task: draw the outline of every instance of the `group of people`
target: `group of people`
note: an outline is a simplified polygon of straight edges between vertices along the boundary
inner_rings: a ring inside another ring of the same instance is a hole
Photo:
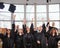
[[[43,25],[36,28],[34,28],[33,19],[32,20],[30,28],[26,26],[26,20],[24,19],[22,27],[23,27],[23,29],[19,29],[19,25],[16,26],[15,23],[15,16],[13,16],[13,18],[12,29],[6,29],[6,31],[3,35],[0,31],[0,39],[1,39],[3,43],[2,44],[2,48],[47,48],[48,45],[48,48],[58,48],[58,42],[60,39],[60,35],[58,34],[58,30],[55,26],[54,28],[54,22],[51,27],[50,25],[50,22],[48,21],[46,26],[45,23],[41,24]]]

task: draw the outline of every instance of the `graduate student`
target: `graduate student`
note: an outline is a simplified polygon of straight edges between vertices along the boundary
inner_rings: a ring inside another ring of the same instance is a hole
[[[18,26],[16,31],[15,34],[15,48],[24,48],[23,43],[23,30],[18,28],[20,27]]]
[[[46,39],[44,34],[42,30],[43,30],[42,26],[40,26],[39,28],[38,26],[38,31],[36,35],[36,38],[37,48],[46,48]]]
[[[33,35],[34,39],[34,43],[33,48],[37,48],[36,39],[37,28],[35,27],[34,29],[34,23],[33,25],[34,19],[32,18],[30,29],[30,33]]]
[[[34,42],[34,38],[30,30],[30,28],[26,27],[28,28],[25,27],[27,32],[28,33],[24,34],[23,38],[24,48],[33,48]],[[25,23],[26,25],[26,22]]]
[[[0,38],[2,39],[3,45],[2,43],[2,48],[14,48],[14,44],[13,40],[10,35],[10,31],[11,30],[7,29],[5,34],[0,33]]]
[[[48,48],[58,48],[58,42],[60,39],[60,35],[57,34],[57,29],[56,28],[52,28],[52,30],[50,32],[50,36],[48,40]]]
[[[3,45],[2,43],[2,48],[14,48],[14,33],[15,27],[14,20],[12,24],[12,29],[11,30],[7,29],[6,30],[5,34],[0,34],[0,38],[2,39]],[[15,16],[13,16],[13,21],[15,18]]]
[[[24,19],[23,22],[23,30],[24,34],[27,33],[26,26],[26,19]]]

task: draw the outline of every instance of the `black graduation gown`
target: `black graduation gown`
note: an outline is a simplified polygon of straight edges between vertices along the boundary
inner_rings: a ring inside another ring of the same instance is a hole
[[[15,39],[15,21],[13,19],[12,28],[10,34],[10,39],[11,37],[14,43],[13,44],[14,47]]]
[[[15,48],[24,48],[23,43],[23,35],[21,35],[17,34],[15,38]]]
[[[27,33],[25,34],[24,34],[23,38],[24,48],[33,48],[34,42],[34,38],[32,34],[31,33]]]
[[[58,48],[58,42],[60,39],[60,35],[58,36],[53,36],[51,35],[48,40],[48,48]]]
[[[13,22],[11,31],[10,35],[13,40],[14,40],[15,34],[15,24]]]
[[[13,42],[13,39],[9,37],[8,39],[7,35],[0,34],[0,38],[2,39],[3,45],[2,43],[2,48],[14,48],[13,44],[14,46]]]
[[[37,48],[46,48],[46,39],[44,33],[37,33],[36,36],[36,43],[39,39],[40,43],[39,45],[37,42]]]
[[[31,33],[34,37],[34,48],[37,48],[36,39],[36,35],[37,31],[34,31],[34,27],[33,23],[31,23],[30,30]]]

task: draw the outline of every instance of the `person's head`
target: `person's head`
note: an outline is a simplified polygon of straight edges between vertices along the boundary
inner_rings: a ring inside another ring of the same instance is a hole
[[[17,29],[19,29],[19,25],[17,25]]]
[[[26,27],[27,32],[30,32],[30,28],[28,27]]]
[[[21,28],[20,30],[19,28],[18,33],[22,35],[23,34],[23,30]]]
[[[41,31],[43,31],[41,30],[43,29],[41,25],[39,28],[38,26],[38,30]]]
[[[55,28],[52,28],[50,32],[50,34],[54,36],[58,34],[57,33]]]
[[[53,23],[52,21],[52,27],[56,26],[55,25],[54,21]]]
[[[37,28],[34,28],[34,31],[37,31]]]

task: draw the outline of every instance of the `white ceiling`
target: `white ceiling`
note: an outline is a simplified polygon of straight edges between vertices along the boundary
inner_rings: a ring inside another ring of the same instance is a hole
[[[28,2],[25,0],[0,0],[0,2],[8,3],[13,4],[27,4],[25,3],[32,4],[36,4],[34,3],[39,4],[46,4],[47,3],[46,0],[29,0]],[[51,2],[49,0],[49,3],[56,3],[60,3],[60,0],[51,0]]]

